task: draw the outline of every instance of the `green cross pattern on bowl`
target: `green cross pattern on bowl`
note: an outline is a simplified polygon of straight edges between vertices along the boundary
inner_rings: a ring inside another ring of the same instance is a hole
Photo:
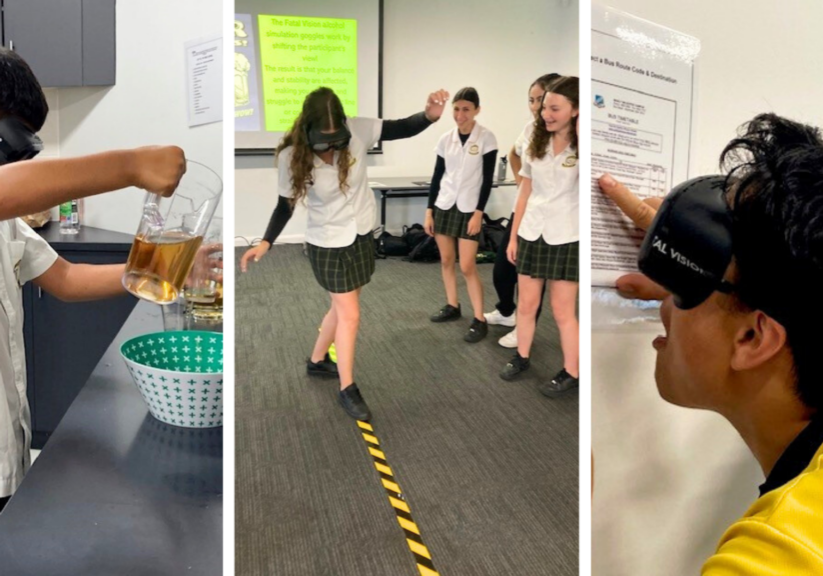
[[[133,338],[122,344],[120,349],[132,377],[148,406],[150,413],[157,419],[172,425],[193,428],[205,428],[222,426],[223,368],[223,337],[222,333],[199,331],[173,331],[148,334]]]

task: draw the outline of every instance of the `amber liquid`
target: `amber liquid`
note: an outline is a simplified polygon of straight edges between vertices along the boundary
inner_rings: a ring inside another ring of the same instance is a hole
[[[182,290],[186,279],[194,262],[194,258],[204,238],[172,232],[150,241],[140,235],[135,238],[127,263],[123,281],[124,287],[137,297],[160,304],[167,304],[175,301]]]
[[[214,288],[213,292],[209,295],[200,295],[192,292],[187,289],[185,295],[188,305],[188,312],[196,318],[221,319],[223,314],[223,288],[222,283],[217,282],[213,282]]]

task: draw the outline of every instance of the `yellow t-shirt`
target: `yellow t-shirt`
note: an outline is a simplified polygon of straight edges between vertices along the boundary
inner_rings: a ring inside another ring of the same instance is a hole
[[[732,525],[722,537],[716,552],[703,566],[702,576],[800,576],[823,575],[823,445],[812,458],[809,465],[801,474],[782,486],[763,495],[749,509],[743,517]]]

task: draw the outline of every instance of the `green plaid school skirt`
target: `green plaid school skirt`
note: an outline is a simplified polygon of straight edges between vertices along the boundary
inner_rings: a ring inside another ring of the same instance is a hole
[[[474,213],[464,213],[460,212],[456,204],[448,210],[443,210],[437,207],[434,208],[434,225],[435,233],[444,235],[456,238],[460,238],[479,242],[479,234],[471,236],[467,233],[468,224]]]
[[[517,262],[517,273],[537,278],[552,280],[563,280],[575,282],[579,282],[579,241],[560,245],[549,245],[540,237],[534,241],[528,241],[518,237]]]
[[[332,293],[345,293],[353,291],[369,282],[375,269],[375,246],[373,234],[357,235],[353,244],[345,247],[335,248],[327,248],[307,244],[308,250],[308,256],[315,276],[319,284],[326,290]]]

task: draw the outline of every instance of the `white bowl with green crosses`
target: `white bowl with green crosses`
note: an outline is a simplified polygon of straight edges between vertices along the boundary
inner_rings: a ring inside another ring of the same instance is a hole
[[[129,340],[122,344],[120,350],[132,377],[144,399],[152,416],[165,423],[186,428],[209,428],[222,426],[223,412],[223,337],[221,333],[201,331],[172,331],[146,334]]]

